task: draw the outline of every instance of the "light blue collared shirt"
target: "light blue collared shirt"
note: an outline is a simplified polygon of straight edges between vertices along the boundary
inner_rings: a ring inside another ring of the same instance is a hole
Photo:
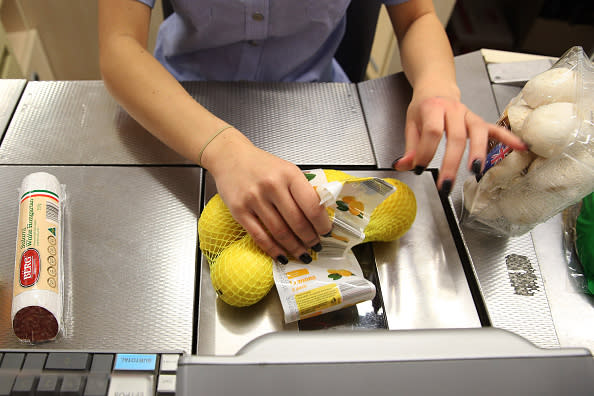
[[[333,57],[344,34],[346,23],[345,12],[351,0],[171,0],[175,12],[166,19],[160,27],[155,50],[155,57],[180,81],[216,80],[225,81],[247,80],[254,81],[294,81],[303,82],[326,81],[347,82],[348,78]],[[382,0],[387,4],[398,4],[407,0]],[[138,0],[153,8],[155,0]]]

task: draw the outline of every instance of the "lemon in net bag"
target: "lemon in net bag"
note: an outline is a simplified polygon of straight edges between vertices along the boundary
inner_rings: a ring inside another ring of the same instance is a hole
[[[218,296],[229,305],[240,307],[250,306],[261,300],[270,290],[274,283],[272,268],[272,258],[260,249],[248,234],[239,240],[234,242],[221,253],[211,267],[211,282]]]
[[[243,307],[255,304],[267,294],[274,284],[272,269],[273,259],[258,247],[242,226],[234,220],[229,211],[217,193],[209,201],[202,211],[198,223],[200,249],[209,263],[212,284],[219,297],[229,305]],[[384,180],[396,187],[395,191],[384,200],[371,214],[369,223],[365,229],[365,242],[382,241],[391,241],[399,238],[410,229],[416,215],[416,200],[413,192],[406,184],[396,179],[385,178]],[[324,174],[328,182],[349,180],[355,178],[342,170],[324,169]],[[334,212],[328,207],[329,217]]]

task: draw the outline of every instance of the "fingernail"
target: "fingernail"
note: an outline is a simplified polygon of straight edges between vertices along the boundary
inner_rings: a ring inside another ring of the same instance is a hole
[[[420,175],[424,172],[425,168],[425,167],[418,165],[414,168],[414,172],[416,175]]]
[[[332,234],[332,230],[327,233],[322,235],[322,236],[328,238],[329,236],[330,238]]]
[[[305,253],[298,257],[303,263],[307,264],[311,263],[312,259],[310,255],[306,253]]]
[[[402,156],[398,157],[392,162],[391,167],[393,169],[395,169],[397,164],[400,159],[402,159]]]
[[[315,251],[316,252],[320,252],[322,250],[322,246],[321,243],[317,243],[317,244],[311,247],[311,249]]]
[[[288,263],[288,259],[284,255],[280,255],[276,257],[277,261],[281,263],[282,264],[286,264]]]
[[[482,162],[480,159],[476,159],[472,162],[471,166],[471,170],[475,175],[479,175],[481,173],[482,167]]]
[[[442,183],[441,189],[440,190],[440,194],[445,197],[447,197],[449,194],[451,190],[452,186],[452,181],[448,179],[445,179]]]

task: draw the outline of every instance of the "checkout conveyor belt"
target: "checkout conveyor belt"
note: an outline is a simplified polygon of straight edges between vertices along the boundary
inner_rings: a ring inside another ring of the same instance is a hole
[[[0,115],[11,114],[0,145],[1,196],[4,202],[0,214],[5,232],[0,235],[0,348],[21,348],[10,328],[10,306],[17,210],[16,194],[22,178],[31,171],[51,170],[68,189],[70,210],[68,259],[73,271],[68,283],[72,323],[65,337],[43,348],[151,351],[183,351],[187,353],[234,353],[258,335],[279,330],[298,331],[300,324],[284,325],[275,291],[250,310],[235,310],[216,300],[197,247],[196,223],[200,209],[213,191],[210,176],[157,141],[117,105],[100,81],[15,82],[16,93],[1,99],[9,103]],[[312,83],[260,83],[184,82],[185,89],[214,113],[235,125],[260,147],[309,170],[316,167],[336,168],[357,174],[391,175],[412,185],[420,204],[419,216],[411,233],[391,244],[374,244],[372,251],[382,295],[383,316],[387,329],[440,328],[476,328],[487,325],[510,330],[540,347],[594,347],[589,337],[574,339],[566,346],[558,338],[545,287],[531,234],[521,238],[493,241],[458,227],[462,182],[470,173],[461,166],[456,187],[447,201],[439,201],[431,169],[420,177],[388,170],[392,161],[405,150],[402,134],[410,89],[402,73],[357,84]],[[462,100],[476,113],[492,123],[498,118],[497,105],[480,51],[455,58]],[[520,294],[510,281],[513,265],[528,263],[533,279],[529,295]],[[438,169],[444,149],[441,145],[429,168]],[[348,320],[337,327],[350,327]]]

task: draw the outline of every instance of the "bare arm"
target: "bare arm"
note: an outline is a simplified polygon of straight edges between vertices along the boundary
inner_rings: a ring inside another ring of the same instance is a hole
[[[486,155],[486,149],[489,136],[493,137],[515,149],[524,150],[526,145],[517,137],[500,127],[487,123],[460,102],[460,92],[456,82],[456,75],[450,43],[436,14],[431,0],[411,0],[395,6],[389,6],[388,10],[399,44],[404,71],[413,88],[413,97],[407,113],[406,133],[406,153],[396,164],[396,169],[403,170],[414,169],[418,172],[422,171],[431,161],[444,134],[447,136],[446,148],[437,185],[444,193],[448,193],[454,183],[459,166],[466,147],[466,140],[470,141],[468,162],[467,167],[475,172],[481,171]]]
[[[151,9],[142,3],[132,0],[99,0],[99,40],[101,72],[107,89],[137,121],[158,138],[183,156],[195,162],[198,158],[199,150],[213,132],[225,125],[224,121],[214,116],[192,98],[176,80],[146,49]]]
[[[319,243],[319,235],[327,233],[332,226],[324,209],[319,204],[319,198],[298,167],[257,148],[236,128],[226,130],[209,143],[202,155],[201,165],[214,175],[218,191],[235,219],[247,230],[261,248],[272,257],[301,256],[308,260],[307,249]],[[146,49],[151,9],[147,6],[134,0],[99,0],[99,33],[100,67],[106,87],[118,102],[144,127],[167,145],[185,157],[196,162],[202,148],[210,139],[213,134],[227,124],[195,101],[176,80]]]

